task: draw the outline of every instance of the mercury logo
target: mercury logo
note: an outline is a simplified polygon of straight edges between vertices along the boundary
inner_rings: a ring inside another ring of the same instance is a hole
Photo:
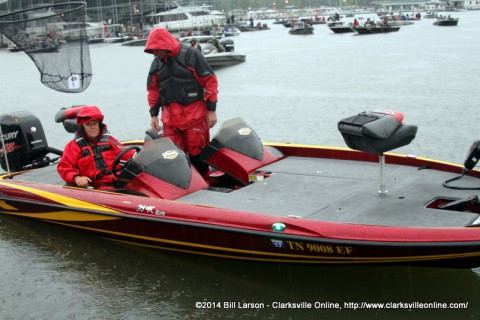
[[[162,157],[165,159],[174,159],[178,156],[178,152],[174,150],[169,150],[162,153]]]
[[[11,139],[16,139],[17,135],[18,135],[19,131],[14,131],[16,132],[10,132],[5,134],[4,133],[2,137],[4,141],[13,140]]]
[[[242,128],[238,130],[238,133],[241,135],[245,135],[245,136],[250,134],[251,133],[251,129],[247,128]]]

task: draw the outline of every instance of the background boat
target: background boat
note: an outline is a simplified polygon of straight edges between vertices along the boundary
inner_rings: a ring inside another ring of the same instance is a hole
[[[438,26],[457,26],[459,21],[459,18],[453,18],[449,16],[445,17],[440,16],[442,17],[438,17],[436,21],[432,24]]]
[[[374,34],[383,33],[396,32],[400,30],[399,26],[378,25],[371,25],[367,26],[358,26],[354,27],[354,31],[361,35],[368,34]]]
[[[296,22],[288,32],[290,33],[288,34],[298,35],[302,35],[313,34],[314,30],[314,27],[303,22]]]
[[[179,3],[175,3],[175,8],[167,11],[148,15],[147,18],[152,19],[151,29],[164,28],[171,31],[194,30],[198,30],[225,24],[226,19],[225,15],[219,12],[212,12],[209,6],[203,5],[193,5],[191,4],[183,5]]]
[[[328,28],[335,33],[350,33],[354,32],[354,28],[352,23],[344,24],[346,23],[341,22],[338,22],[334,23],[330,23],[328,24]]]

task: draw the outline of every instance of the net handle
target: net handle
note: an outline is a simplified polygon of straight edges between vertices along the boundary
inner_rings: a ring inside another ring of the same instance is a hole
[[[0,16],[0,24],[7,24],[25,22],[40,20],[57,16],[75,11],[80,9],[86,6],[86,2],[67,2],[63,3],[58,3],[31,8],[5,14]],[[79,6],[59,13],[52,12],[54,13],[52,15],[34,18],[15,21],[1,21],[3,18],[32,11],[40,10],[42,9],[58,7],[65,5],[77,5]]]

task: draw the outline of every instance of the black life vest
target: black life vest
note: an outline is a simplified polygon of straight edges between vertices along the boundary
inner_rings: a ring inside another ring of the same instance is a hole
[[[182,45],[179,54],[174,57],[168,57],[167,61],[161,61],[158,59],[154,59],[158,62],[151,65],[153,70],[158,68],[157,77],[158,85],[160,96],[159,106],[165,106],[175,102],[183,105],[187,105],[200,100],[204,99],[204,90],[197,80],[194,74],[188,67],[193,67],[195,63],[195,57],[194,48],[188,46]]]
[[[96,145],[92,145],[89,141],[77,133],[75,133],[75,140],[81,149],[81,153],[80,158],[87,157],[92,157],[93,159],[98,173],[92,173],[91,178],[99,178],[104,175],[108,175],[112,173],[111,171],[107,170],[107,166],[104,159],[102,155],[104,152],[109,151],[113,149],[109,143],[110,139],[110,135],[106,129],[101,135],[97,141]]]

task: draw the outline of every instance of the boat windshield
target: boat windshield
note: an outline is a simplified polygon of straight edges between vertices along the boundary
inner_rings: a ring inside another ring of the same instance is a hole
[[[224,147],[254,159],[261,160],[263,159],[263,146],[255,131],[241,118],[235,118],[224,122],[220,128],[218,133],[212,140],[211,145],[214,147],[219,149]]]
[[[178,187],[185,188],[189,186],[191,178],[191,172],[190,163],[185,153],[168,138],[161,138],[146,142],[143,148],[127,167],[123,170],[119,178],[119,182],[127,183],[134,178],[142,174],[149,175]]]

